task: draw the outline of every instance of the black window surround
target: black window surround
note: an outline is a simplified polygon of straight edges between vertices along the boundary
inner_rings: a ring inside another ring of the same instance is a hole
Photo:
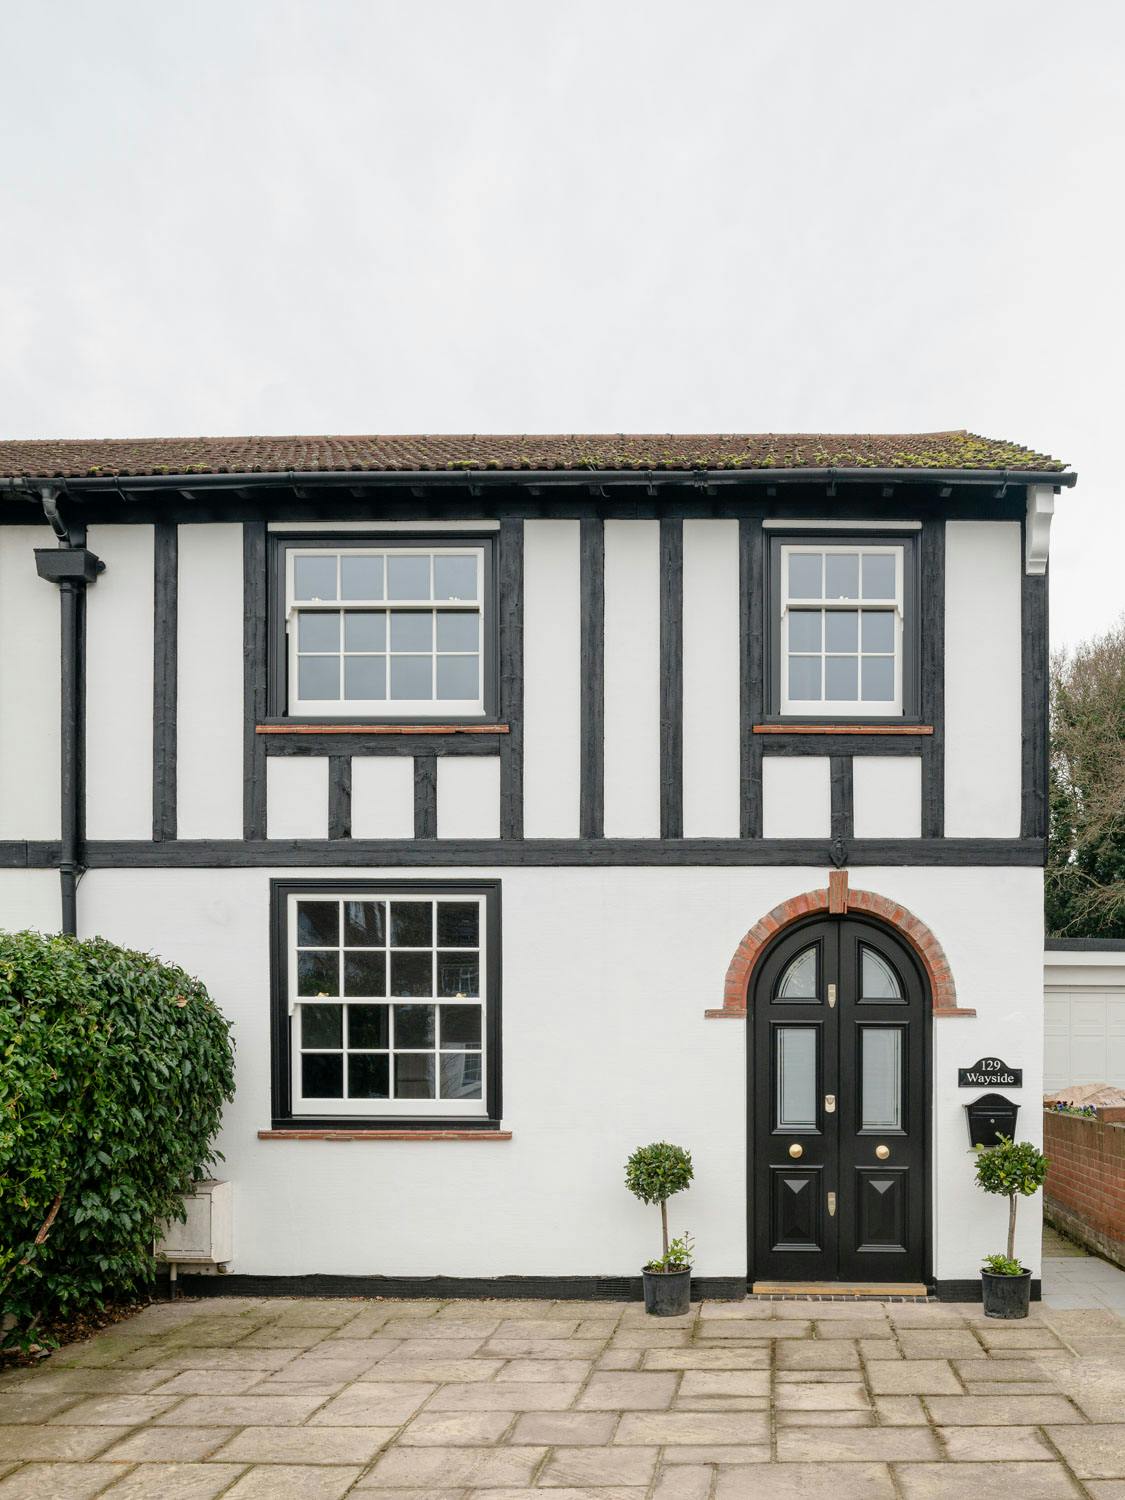
[[[493,880],[406,881],[364,880],[278,880],[270,881],[271,1128],[275,1130],[362,1129],[496,1131],[502,1118],[501,934],[501,881]],[[483,1032],[486,1050],[485,1113],[479,1116],[430,1114],[425,1116],[333,1114],[319,1117],[293,1113],[292,1050],[288,987],[290,934],[288,913],[292,896],[328,897],[354,893],[378,898],[415,895],[431,897],[470,895],[482,898],[485,910],[484,1001]]]
[[[835,547],[851,545],[902,548],[903,618],[902,641],[902,708],[899,714],[878,715],[864,714],[859,708],[846,714],[847,724],[881,726],[921,724],[921,658],[922,581],[920,575],[919,533],[915,531],[864,529],[794,529],[790,531],[772,530],[768,533],[767,576],[759,595],[764,616],[763,631],[765,645],[767,698],[765,722],[773,724],[835,724],[845,720],[839,711],[824,714],[782,712],[781,646],[782,554],[784,547]]]
[[[266,723],[282,724],[291,718],[306,721],[307,713],[289,713],[289,656],[286,632],[286,559],[290,550],[369,548],[376,547],[382,551],[428,547],[473,547],[483,553],[481,657],[483,697],[483,713],[469,716],[443,711],[440,701],[419,701],[418,706],[398,715],[329,713],[315,715],[317,724],[400,724],[404,722],[469,723],[499,722],[498,615],[496,553],[497,535],[496,531],[404,532],[313,531],[268,533],[268,602]]]

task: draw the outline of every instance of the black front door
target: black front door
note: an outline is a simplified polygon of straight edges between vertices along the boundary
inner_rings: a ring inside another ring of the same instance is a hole
[[[925,1276],[928,1002],[924,978],[911,952],[878,925],[855,917],[829,917],[804,925],[781,938],[759,964],[752,982],[749,1072],[751,1136],[750,1179],[754,1280],[878,1282],[920,1282]]]

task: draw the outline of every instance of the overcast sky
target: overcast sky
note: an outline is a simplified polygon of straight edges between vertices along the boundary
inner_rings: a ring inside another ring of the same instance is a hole
[[[913,431],[964,427],[1047,451],[1079,469],[1079,488],[1060,497],[1052,560],[1052,634],[1067,644],[1110,625],[1122,610],[1125,298],[1125,9],[1115,0],[921,0],[302,0],[2,0],[0,33],[0,434],[12,437],[344,432]]]

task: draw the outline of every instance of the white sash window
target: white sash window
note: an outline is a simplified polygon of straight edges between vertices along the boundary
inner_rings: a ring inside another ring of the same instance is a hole
[[[902,716],[904,697],[904,549],[902,545],[828,544],[784,544],[780,551],[780,711],[787,716]]]
[[[338,549],[291,547],[284,552],[289,714],[305,717],[457,717],[484,713],[485,557],[482,546],[458,545],[392,547],[349,545]]]

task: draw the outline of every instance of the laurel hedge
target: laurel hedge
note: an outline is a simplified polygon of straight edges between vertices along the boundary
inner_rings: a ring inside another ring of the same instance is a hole
[[[134,1295],[154,1274],[153,1241],[161,1221],[183,1216],[182,1196],[219,1156],[212,1147],[224,1103],[234,1097],[231,1030],[201,982],[148,954],[130,951],[103,940],[20,932],[0,935],[0,1345],[25,1345],[40,1337],[43,1325],[105,1302]]]

